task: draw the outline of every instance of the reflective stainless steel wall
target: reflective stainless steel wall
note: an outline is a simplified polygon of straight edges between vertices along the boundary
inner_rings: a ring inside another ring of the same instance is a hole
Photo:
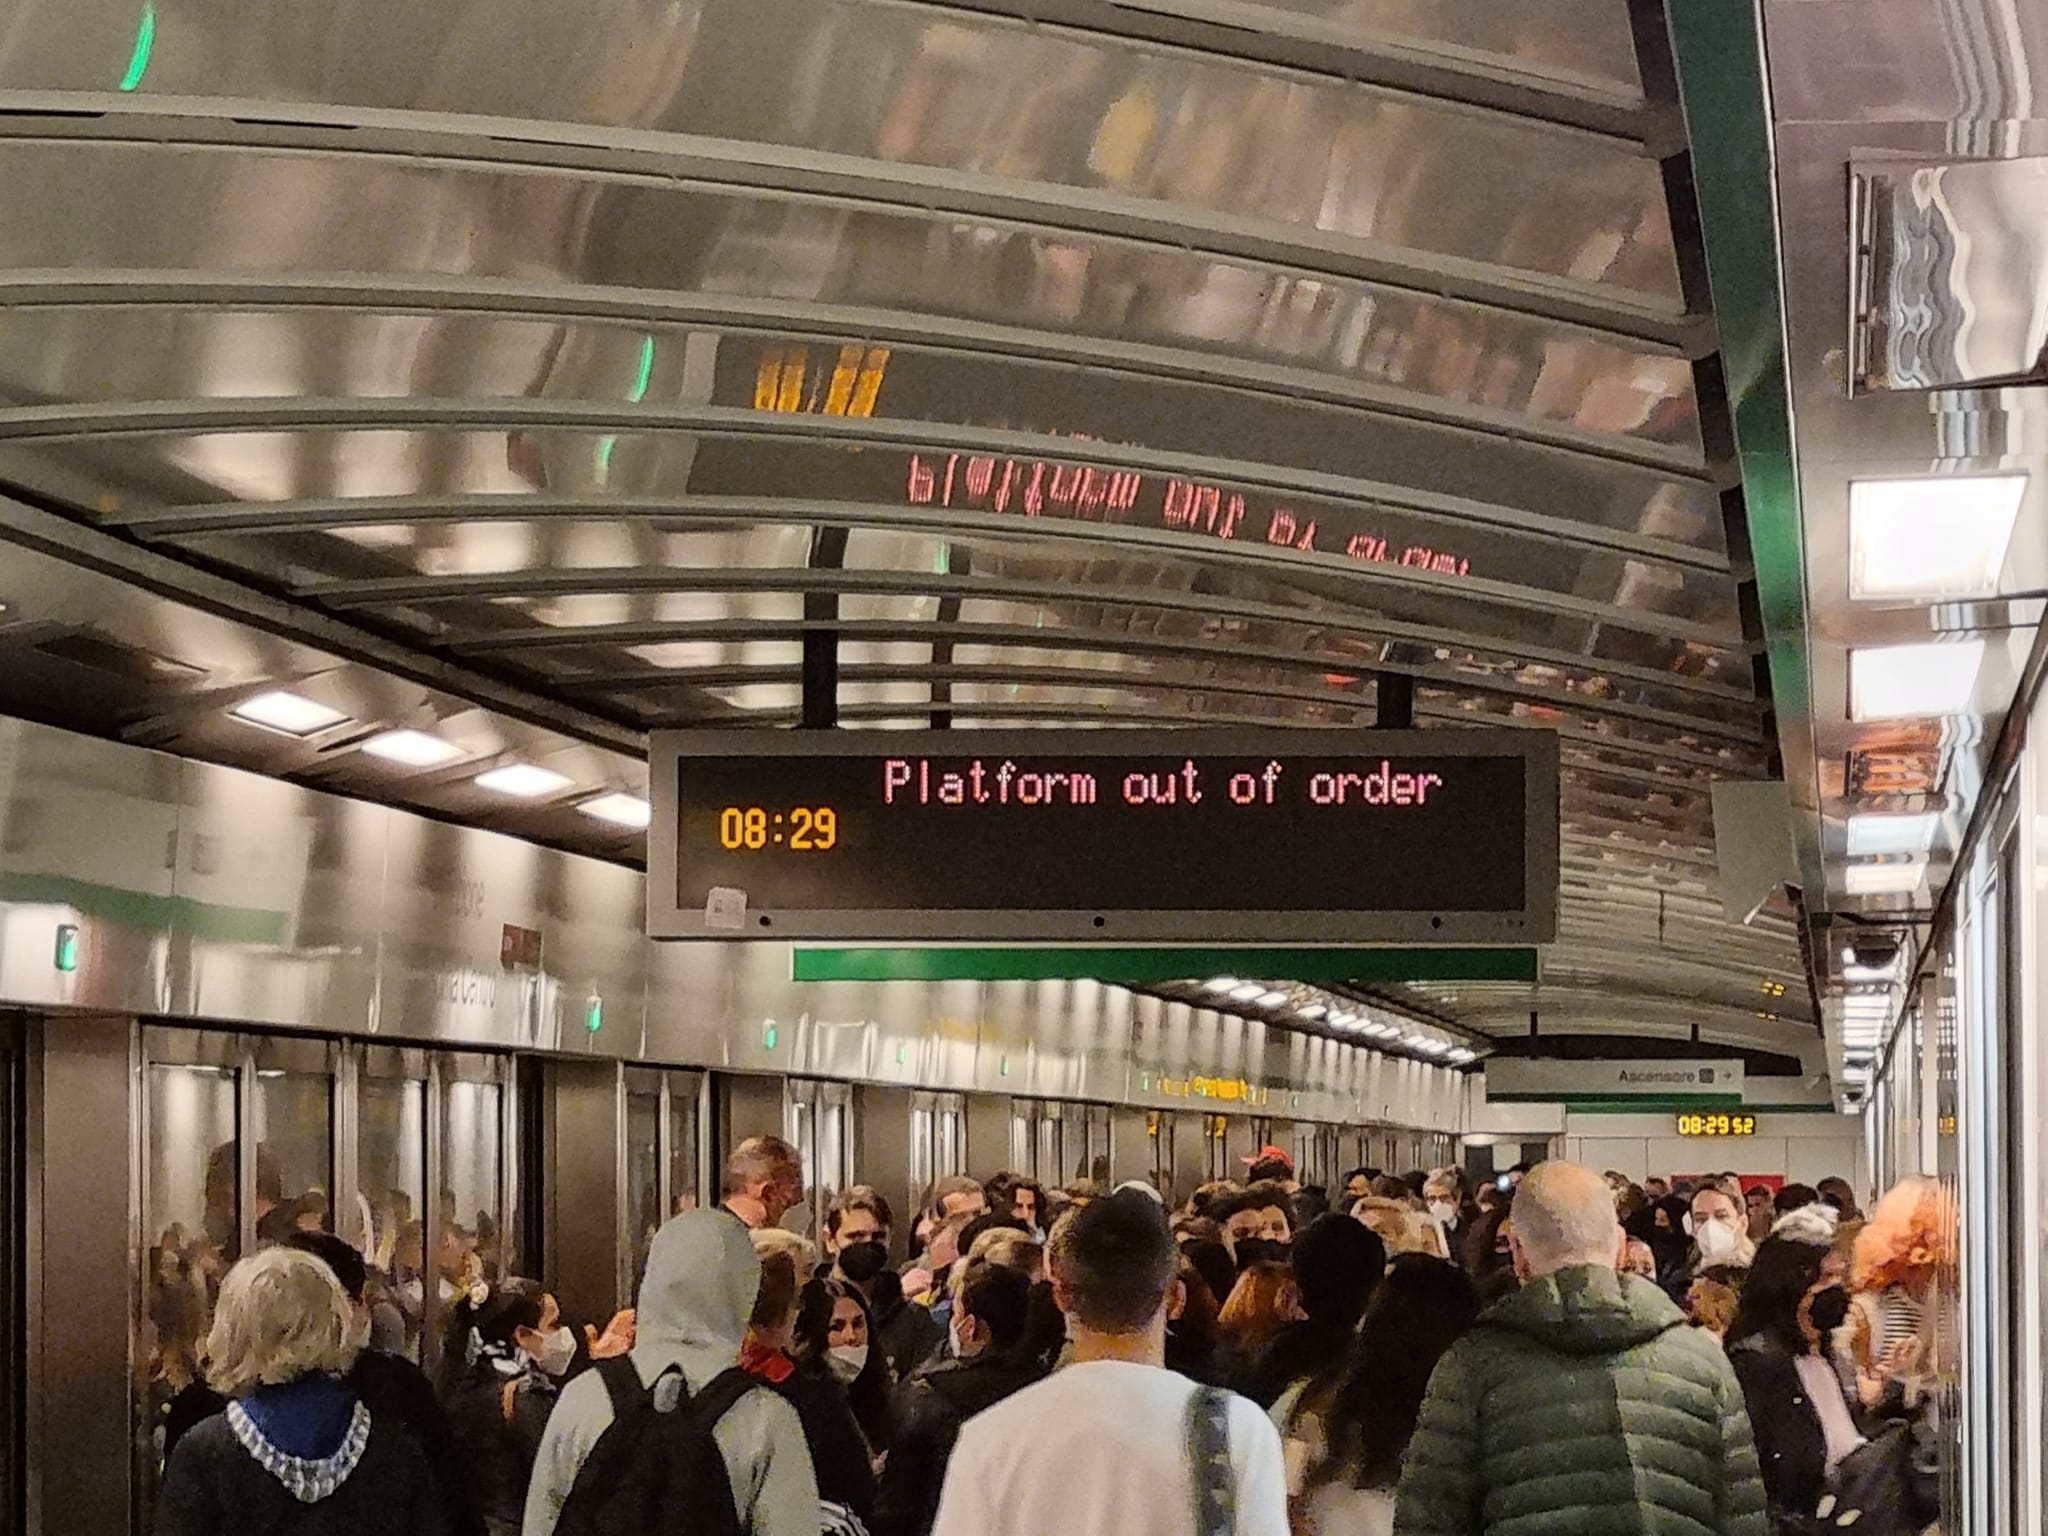
[[[1287,1119],[1461,1128],[1464,1098],[1455,1072],[1091,982],[795,983],[784,944],[652,944],[642,936],[643,877],[626,868],[214,766],[0,718],[0,1004],[123,1012],[222,1023],[825,1077],[888,1085],[1265,1114]],[[539,964],[520,954],[521,930],[538,936]]]

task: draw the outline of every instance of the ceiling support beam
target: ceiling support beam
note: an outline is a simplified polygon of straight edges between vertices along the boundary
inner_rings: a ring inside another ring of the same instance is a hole
[[[800,692],[801,706],[800,725],[806,729],[828,729],[838,725],[839,635],[828,623],[838,618],[839,600],[836,591],[820,588],[804,593],[804,617],[809,622],[802,639]],[[827,527],[814,530],[809,560],[811,569],[841,570],[844,564],[849,531],[842,527]]]

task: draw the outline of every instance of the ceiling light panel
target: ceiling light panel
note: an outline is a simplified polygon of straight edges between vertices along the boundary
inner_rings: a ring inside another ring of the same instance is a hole
[[[418,730],[400,729],[381,733],[363,742],[360,749],[365,754],[404,766],[425,769],[443,766],[461,759],[465,754],[461,748],[439,736]]]
[[[1852,481],[1850,487],[1850,597],[1860,601],[1952,600],[1995,596],[2028,479],[2022,474]]]
[[[1849,674],[1850,716],[1857,723],[1968,714],[1985,650],[1984,640],[1970,640],[1864,648],[1851,652]]]
[[[490,792],[517,798],[536,799],[553,795],[569,787],[572,781],[559,773],[529,763],[513,763],[479,774],[474,781],[478,787]]]
[[[619,827],[640,830],[647,828],[651,821],[651,804],[642,797],[621,792],[611,792],[580,802],[575,808],[582,814]]]
[[[349,721],[351,716],[289,691],[272,691],[253,696],[232,707],[229,712],[232,717],[245,723],[297,738],[305,738]]]
[[[1847,823],[1847,853],[1852,858],[1925,854],[1929,851],[1940,822],[1939,812],[1911,814],[1866,814],[1851,816]]]
[[[1848,865],[1843,872],[1843,890],[1851,896],[1900,895],[1917,891],[1925,878],[1928,866],[1925,860]]]

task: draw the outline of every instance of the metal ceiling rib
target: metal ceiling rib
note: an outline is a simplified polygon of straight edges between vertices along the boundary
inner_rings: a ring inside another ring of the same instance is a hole
[[[1661,13],[1638,0],[1361,8],[1330,0],[957,0],[623,0],[600,17],[531,0],[337,0],[318,20],[255,0],[150,6],[145,36],[131,0],[17,0],[0,35],[0,325],[0,483],[20,488],[0,536],[328,647],[328,653],[623,749],[662,724],[776,727],[804,720],[815,658],[834,654],[842,725],[1198,723],[1344,727],[1378,719],[1383,679],[1410,679],[1419,722],[1555,729],[1564,744],[1564,923],[1544,1007],[1604,1030],[1636,1000],[1660,1028],[1690,986],[1706,1024],[1754,1035],[1742,978],[1797,966],[1788,933],[1727,927],[1714,900],[1710,781],[1770,772],[1775,730],[1759,681],[1748,569]],[[208,687],[155,704],[156,733],[202,743]],[[1513,989],[1470,988],[1472,1023],[1497,1027]],[[30,591],[0,631],[36,617]]]

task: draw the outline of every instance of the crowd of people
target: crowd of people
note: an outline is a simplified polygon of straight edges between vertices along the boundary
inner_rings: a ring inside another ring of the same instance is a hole
[[[1686,1531],[1738,1536],[1917,1532],[1934,1519],[1932,1434],[1947,1333],[1938,1272],[1953,1248],[1952,1214],[1933,1180],[1906,1180],[1864,1216],[1843,1180],[1759,1190],[1730,1177],[1635,1182],[1555,1160],[1471,1187],[1462,1171],[1351,1171],[1334,1190],[1300,1183],[1284,1150],[1262,1148],[1242,1182],[1207,1182],[1181,1198],[1161,1181],[1051,1189],[1018,1174],[939,1180],[902,1231],[889,1200],[867,1185],[837,1192],[812,1238],[784,1225],[807,1202],[803,1167],[787,1143],[762,1137],[739,1145],[725,1167],[720,1207],[672,1216],[649,1243],[635,1310],[578,1336],[542,1283],[475,1276],[449,1302],[436,1373],[372,1344],[374,1299],[363,1254],[324,1231],[288,1230],[226,1270],[196,1372],[165,1408],[159,1536],[344,1532],[466,1536],[599,1536],[667,1530],[785,1536],[1022,1536],[1056,1530],[1258,1536],[1565,1536]]]

